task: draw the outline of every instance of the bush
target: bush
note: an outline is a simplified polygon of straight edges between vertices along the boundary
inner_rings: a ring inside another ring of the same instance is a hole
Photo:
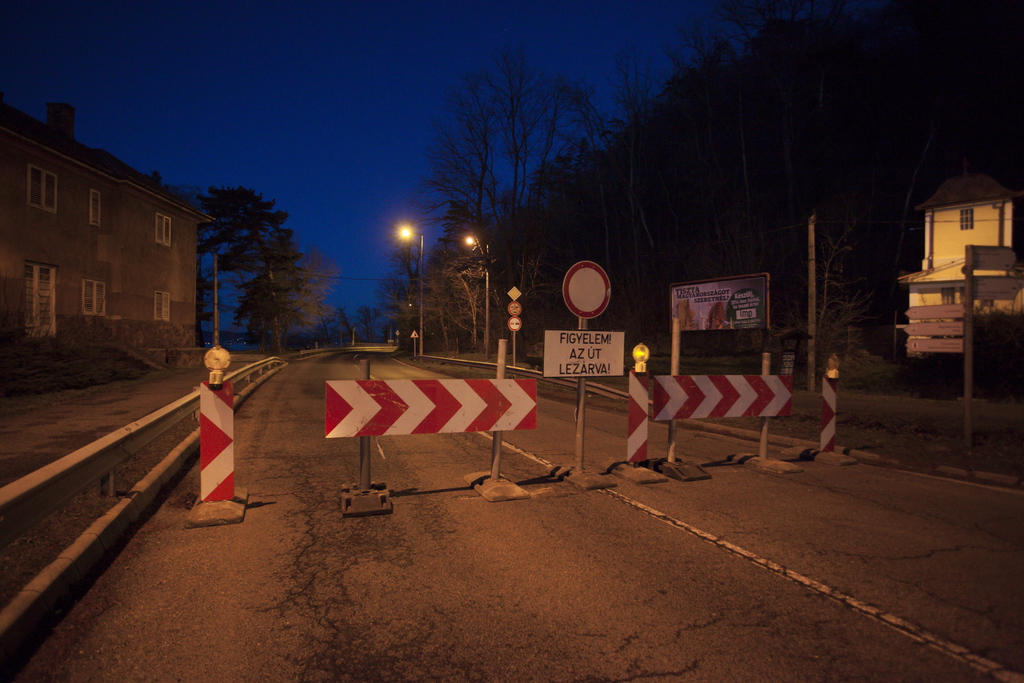
[[[116,349],[75,345],[52,338],[35,338],[6,343],[0,346],[0,396],[16,396],[40,394],[72,389],[81,389],[110,382],[141,377],[148,372],[148,368],[131,358],[123,355]]]
[[[974,396],[997,400],[1024,399],[1024,314],[994,311],[976,314],[974,329]],[[962,354],[929,354],[924,356],[909,359],[902,374],[902,382],[922,396],[929,398],[952,399],[963,396],[963,374],[964,360]]]
[[[976,392],[988,398],[1024,398],[1024,313],[1010,313],[995,311],[975,316],[974,352],[974,372]]]
[[[874,393],[893,394],[906,393],[906,388],[901,384],[900,377],[901,370],[899,366],[888,362],[879,356],[871,355],[863,350],[852,350],[843,357],[840,366],[840,379],[844,388]]]

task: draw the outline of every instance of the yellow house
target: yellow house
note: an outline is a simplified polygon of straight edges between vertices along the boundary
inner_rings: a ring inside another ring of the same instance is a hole
[[[1014,227],[1015,198],[1024,197],[1024,191],[1010,191],[986,174],[966,173],[946,180],[930,199],[915,208],[925,212],[925,243],[922,271],[900,277],[901,284],[909,287],[909,306],[959,304],[963,302],[965,251],[966,245],[1011,247],[1015,249],[1018,259],[1014,272],[998,271],[974,271],[982,275],[1015,275],[1023,278],[1021,256],[1024,249],[1024,229]],[[1013,300],[979,300],[977,305],[982,309],[999,309],[1018,312],[1024,311],[1024,292],[1018,291]]]

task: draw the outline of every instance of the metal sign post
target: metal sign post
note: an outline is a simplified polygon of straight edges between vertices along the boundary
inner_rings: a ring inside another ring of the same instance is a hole
[[[353,491],[354,486],[342,486],[342,518],[358,517],[393,513],[393,502],[390,497],[390,493],[383,483],[375,485],[371,483],[370,460],[370,436],[359,436],[360,467],[360,478],[358,489]],[[370,380],[370,359],[361,359],[360,364],[360,380]]]
[[[974,267],[974,248],[971,244],[965,247],[965,262],[964,271],[965,283],[963,303],[964,333],[963,343],[964,363],[964,396],[963,400],[964,410],[964,442],[967,449],[972,449],[973,433],[973,410],[972,406],[973,394],[974,318],[975,283],[973,273]]]
[[[516,353],[516,334],[522,327],[522,319],[517,316],[513,316],[508,319],[507,325],[512,334],[512,352],[513,366],[515,365]]]
[[[500,429],[492,432],[491,468],[489,474],[485,472],[475,473],[464,476],[465,480],[483,497],[490,502],[498,502],[510,500],[519,500],[531,498],[529,492],[510,481],[501,477],[500,470],[503,433]],[[498,344],[496,363],[496,380],[504,380],[506,376],[507,339],[499,339]]]
[[[585,473],[584,456],[585,430],[586,414],[586,377],[579,377],[577,380],[576,424],[575,441],[576,471],[581,474]],[[586,319],[582,317],[578,319],[578,330],[587,330],[587,323]]]
[[[562,285],[563,299],[570,311],[578,317],[578,330],[587,330],[587,320],[603,313],[610,299],[611,286],[606,272],[596,263],[589,261],[579,261],[566,272]],[[576,466],[575,471],[568,477],[569,481],[580,488],[588,490],[612,487],[616,484],[605,478],[589,475],[585,471],[584,455],[586,410],[586,375],[577,378],[577,399],[575,444]]]
[[[511,300],[507,310],[510,316],[508,323],[508,327],[512,333],[512,367],[516,366],[517,361],[516,348],[516,334],[522,325],[522,320],[518,317],[522,311],[522,305],[518,303],[518,298],[523,294],[517,287],[513,286],[507,293]]]

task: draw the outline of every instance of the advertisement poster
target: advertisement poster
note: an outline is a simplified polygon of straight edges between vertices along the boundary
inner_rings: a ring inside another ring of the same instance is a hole
[[[769,304],[768,273],[709,281],[703,281],[673,284],[670,289],[672,317],[680,319],[680,329],[684,331],[705,330],[767,329],[769,325]]]

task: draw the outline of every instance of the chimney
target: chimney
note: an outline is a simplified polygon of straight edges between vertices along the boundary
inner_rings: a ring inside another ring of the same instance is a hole
[[[74,138],[74,117],[75,111],[74,107],[66,103],[47,103],[47,124],[57,129],[73,140]]]

